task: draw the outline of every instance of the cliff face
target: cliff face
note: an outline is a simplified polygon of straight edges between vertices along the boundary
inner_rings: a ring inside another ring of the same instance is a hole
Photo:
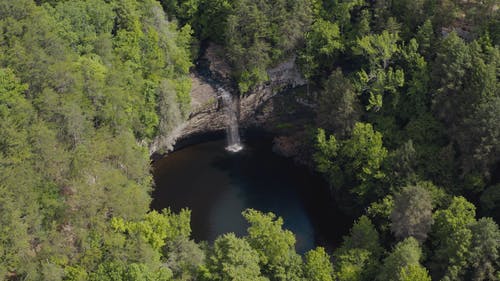
[[[230,75],[231,69],[222,56],[223,52],[218,46],[210,45],[201,59],[207,63],[206,73],[195,72],[191,74],[192,85],[191,96],[191,113],[189,119],[178,127],[168,136],[162,138],[163,144],[156,139],[150,149],[151,154],[160,151],[168,151],[172,149],[176,141],[207,133],[225,130],[227,122],[224,112],[221,98],[217,88],[223,87],[237,97],[236,90],[232,86]],[[301,75],[295,63],[295,57],[290,59],[268,70],[269,81],[256,87],[251,92],[239,97],[239,120],[240,128],[257,127],[268,129],[268,124],[274,117],[274,105],[272,101],[274,97],[285,89],[305,85],[306,81]]]

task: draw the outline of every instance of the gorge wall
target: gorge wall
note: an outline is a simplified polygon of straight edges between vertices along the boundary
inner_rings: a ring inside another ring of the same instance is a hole
[[[252,91],[241,96],[237,94],[230,77],[231,68],[223,58],[223,50],[218,46],[210,44],[197,64],[206,64],[191,74],[192,85],[191,96],[191,112],[188,120],[177,127],[167,136],[157,137],[150,147],[150,154],[172,150],[176,142],[196,136],[225,130],[227,123],[227,117],[224,110],[221,95],[217,90],[219,86],[223,86],[239,99],[239,125],[243,130],[252,127],[256,127],[271,131],[277,122],[273,122],[275,110],[273,100],[276,95],[287,89],[305,85],[306,81],[300,73],[293,57],[268,70],[269,80],[265,83],[257,86]]]

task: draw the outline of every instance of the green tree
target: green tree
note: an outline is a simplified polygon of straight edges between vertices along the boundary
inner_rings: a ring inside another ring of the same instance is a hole
[[[17,198],[15,197],[7,187],[0,183],[0,191],[2,195],[0,202],[0,222],[2,226],[0,230],[0,275],[2,279],[9,275],[14,274],[14,275],[22,273],[22,263],[29,259],[30,251],[30,242],[31,238],[28,234],[28,229],[29,225],[23,218],[23,214],[20,208],[15,203]],[[0,169],[2,173],[7,171]]]
[[[118,272],[116,280],[168,280],[171,274],[161,266],[161,248],[172,235],[173,227],[184,236],[188,236],[185,226],[185,216],[168,216],[166,220],[158,214],[145,215],[149,208],[151,187],[150,162],[146,147],[155,134],[161,117],[156,110],[160,77],[172,82],[171,105],[180,108],[179,122],[188,115],[190,81],[187,75],[191,64],[189,54],[190,34],[188,26],[179,31],[177,25],[166,21],[164,13],[157,2],[149,0],[138,2],[134,0],[44,1],[23,0],[14,2],[2,0],[0,4],[0,131],[0,186],[3,202],[0,209],[2,250],[0,279],[69,280],[95,279],[104,280],[111,278],[106,272]],[[122,217],[126,230],[118,231],[109,223]],[[103,278],[90,275],[97,272],[100,264]]]
[[[338,69],[332,73],[324,85],[324,89],[320,94],[318,99],[317,122],[320,127],[332,132],[337,136],[342,139],[349,135],[353,128],[355,123],[359,120],[360,110],[355,91],[350,81],[342,75],[342,70]]]
[[[419,27],[416,35],[416,39],[418,43],[419,47],[419,52],[427,59],[429,59],[432,53],[433,49],[433,45],[435,40],[434,31],[432,24],[432,22],[428,19]]]
[[[400,193],[395,196],[394,203],[394,208],[391,214],[391,229],[392,231],[398,239],[404,239],[408,237],[413,237],[418,241],[422,243],[427,237],[428,232],[431,230],[431,226],[433,222],[432,215],[432,199],[430,193],[425,189],[417,185],[405,187]]]
[[[381,170],[381,165],[387,154],[387,150],[383,147],[382,140],[382,135],[378,132],[374,131],[372,125],[368,123],[355,123],[351,138],[347,139],[339,144],[334,136],[330,136],[328,141],[323,130],[319,130],[316,140],[316,145],[317,151],[314,156],[318,171],[325,174],[333,188],[338,191],[344,189],[350,193],[356,195],[356,200],[362,203],[368,200],[381,191],[372,188],[371,182],[384,178],[384,174]]]
[[[272,280],[300,280],[302,277],[302,262],[301,258],[295,251],[295,237],[291,231],[282,229],[283,223],[282,218],[276,218],[275,214],[269,213],[265,214],[252,209],[247,209],[242,214],[251,226],[247,229],[248,235],[246,238],[249,243],[257,252],[260,260],[260,264],[264,274]]]
[[[280,59],[290,56],[292,51],[296,49],[305,32],[309,27],[312,20],[312,12],[307,0],[292,1],[288,0],[273,1],[265,0],[254,1],[246,0],[237,0],[232,2],[232,9],[227,18],[227,28],[225,33],[227,56],[233,68],[233,75],[237,83],[240,93],[245,93],[249,91],[256,85],[268,79],[266,68]]]
[[[408,184],[412,182],[416,179],[417,175],[417,152],[414,145],[412,139],[403,144],[398,148],[396,150],[390,151],[386,160],[384,163],[384,171],[387,175],[387,179],[394,189],[399,188]]]
[[[200,1],[198,9],[198,14],[193,24],[194,29],[196,30],[199,35],[199,39],[210,39],[218,43],[223,43],[225,39],[225,33],[227,26],[227,19],[231,11],[232,6],[231,1],[225,0],[218,0],[212,1],[208,0]]]
[[[0,175],[0,192],[2,196],[0,204],[0,222],[2,226],[0,230],[0,278],[10,275],[23,274],[26,262],[30,261],[30,240],[34,238],[29,234],[30,227],[37,227],[40,222],[38,218],[33,217],[32,211],[37,212],[38,205],[35,201],[28,204],[43,192],[34,190],[32,185],[36,184],[36,180],[24,180],[25,177],[37,177],[35,171],[28,164],[33,156],[33,150],[29,143],[30,139],[30,132],[33,128],[34,116],[34,110],[28,100],[24,96],[24,92],[28,89],[27,85],[21,83],[12,70],[0,68],[0,131]],[[24,192],[34,192],[34,198],[30,196]]]
[[[172,85],[170,81],[166,80],[162,80],[156,90],[157,102],[157,106],[160,118],[156,137],[153,143],[153,147],[157,149],[168,148],[169,142],[169,135],[173,132],[180,122],[182,118],[181,110],[179,106],[176,102],[176,92]]]
[[[383,69],[387,69],[392,61],[394,57],[400,50],[398,43],[400,39],[397,33],[389,33],[388,31],[384,31],[378,35],[371,35],[365,36],[357,40],[357,45],[354,51],[366,57],[368,60],[371,66],[379,67]]]
[[[435,110],[439,117],[444,121],[446,125],[457,124],[463,119],[465,115],[470,114],[471,108],[479,99],[482,87],[476,88],[480,85],[475,85],[474,90],[468,86],[474,84],[473,80],[467,83],[464,83],[473,77],[468,76],[473,72],[471,51],[466,43],[454,32],[452,32],[442,40],[440,45],[436,53],[436,58],[432,68],[433,86],[436,92],[434,99]],[[478,53],[477,60],[481,60]]]
[[[173,272],[173,277],[177,280],[193,280],[197,277],[199,268],[204,265],[206,261],[205,256],[205,252],[201,249],[200,245],[196,244],[193,240],[190,240],[186,237],[180,237],[167,242],[163,250],[165,261],[165,265]]]
[[[382,135],[378,132],[374,130],[371,124],[361,123],[356,123],[352,133],[352,137],[344,142],[340,153],[345,162],[345,168],[347,172],[354,176],[360,183],[359,187],[355,187],[351,192],[352,192],[359,196],[364,197],[369,193],[374,191],[367,190],[369,187],[367,183],[373,179],[380,179],[385,176],[380,169],[382,162],[387,155],[387,151],[384,147],[382,141]]]
[[[433,21],[433,25],[439,28],[443,27],[447,27],[451,25],[455,20],[459,18],[462,12],[459,7],[457,1],[449,0],[444,0],[442,1],[430,2],[429,12],[433,15],[432,19]]]
[[[362,9],[357,19],[356,18],[356,23],[354,24],[351,32],[349,32],[349,39],[354,41],[350,43],[351,47],[355,45],[356,44],[355,40],[358,38],[369,35],[371,31],[372,15],[370,10],[368,9]],[[361,1],[359,2],[363,4]]]
[[[406,33],[411,31],[415,29],[420,23],[422,23],[425,18],[425,8],[426,0],[418,0],[414,1],[408,0],[398,1],[393,3],[392,9],[392,13],[397,16],[399,21],[403,23],[405,27],[409,29]]]
[[[398,105],[395,110],[400,118],[407,120],[423,114],[428,110],[430,102],[430,98],[428,94],[429,90],[430,81],[428,65],[426,61],[419,51],[419,45],[415,39],[411,39],[408,45],[403,48],[401,53],[405,66],[405,86],[403,89],[404,94],[400,95],[393,95],[392,105]]]
[[[357,40],[357,44],[353,49],[354,52],[362,55],[368,59],[369,67],[368,71],[362,70],[358,72],[359,83],[358,87],[361,92],[368,94],[368,105],[365,107],[369,110],[373,109],[377,112],[382,106],[384,93],[396,94],[399,87],[402,87],[404,83],[404,73],[402,69],[394,69],[390,66],[396,54],[400,53],[401,47],[397,44],[400,39],[397,33],[390,33],[384,30],[380,35],[367,35]]]
[[[489,187],[484,190],[481,195],[480,200],[480,204],[483,211],[483,213],[485,213],[489,216],[494,217],[492,218],[496,219],[500,218],[500,184],[498,184]]]
[[[133,263],[127,265],[121,262],[115,261],[117,262],[107,262],[99,265],[96,271],[90,274],[88,280],[95,281],[99,280],[108,281],[151,281],[149,280],[166,281],[171,280],[171,272],[166,268],[157,268],[156,270],[152,270],[152,269],[143,264]]]
[[[226,33],[226,45],[229,46],[228,53],[228,57],[234,68],[235,77],[238,83],[238,87],[241,93],[245,93],[249,91],[252,86],[268,79],[266,71],[266,67],[270,62],[270,55],[269,57],[270,48],[269,43],[265,40],[266,36],[266,32],[270,27],[269,19],[266,18],[265,11],[268,9],[266,1],[256,1],[238,0],[233,3],[233,12],[229,16],[227,22],[228,25]]]
[[[465,130],[458,135],[458,139],[462,154],[462,166],[465,171],[477,171],[487,179],[491,177],[490,170],[492,166],[500,160],[500,128],[494,124],[499,124],[500,120],[500,96],[486,98],[478,103],[473,110],[473,113],[464,119],[464,126],[460,127]]]
[[[380,244],[379,239],[379,235],[375,227],[367,216],[361,216],[354,224],[350,231],[349,235],[343,238],[343,242],[341,248],[337,251],[342,252],[351,249],[360,249],[367,250],[373,257],[377,257],[381,254],[383,249]]]
[[[500,231],[498,225],[490,218],[482,218],[470,226],[472,233],[472,238],[469,257],[469,261],[473,274],[472,280],[496,280],[500,266]]]
[[[370,269],[372,262],[371,257],[372,257],[369,251],[362,249],[351,249],[347,251],[342,252],[335,256],[335,278],[340,281],[361,281],[371,273],[369,269]]]
[[[2,133],[0,137],[0,153],[3,165],[7,165],[18,164],[29,157],[31,153],[30,148],[27,142],[28,136],[28,128],[33,119],[33,109],[30,104],[23,96],[23,92],[27,89],[27,85],[20,83],[19,79],[14,74],[11,69],[0,69],[0,129]]]
[[[389,194],[383,198],[377,201],[371,203],[366,210],[366,214],[376,226],[379,233],[382,241],[387,241],[391,239],[387,237],[392,236],[390,232],[391,224],[390,216],[394,208],[394,200],[393,196]]]
[[[339,173],[338,167],[335,162],[335,160],[338,156],[340,143],[337,140],[333,134],[327,137],[325,131],[322,129],[318,129],[315,142],[315,146],[317,151],[314,155],[315,164],[318,171],[325,174],[328,180],[332,182],[335,180],[335,174]]]
[[[189,237],[191,231],[190,226],[190,211],[184,208],[178,215],[174,214],[168,209],[164,209],[162,213],[152,211],[145,215],[144,220],[137,222],[126,222],[122,219],[118,218],[114,218],[111,222],[114,229],[119,232],[123,232],[129,235],[136,235],[149,244],[150,244],[153,249],[159,251],[165,245],[168,240],[172,241],[176,239]]]
[[[434,244],[435,250],[433,257],[434,264],[437,276],[444,276],[445,280],[459,280],[463,275],[465,270],[468,265],[468,256],[472,240],[472,233],[469,227],[475,222],[475,206],[462,197],[454,197],[450,205],[447,209],[436,211],[434,215],[434,222],[432,232],[432,240]]]
[[[91,1],[66,1],[57,3],[54,7],[56,11],[55,16],[60,20],[66,24],[64,36],[69,41],[72,48],[82,54],[95,53],[99,41],[112,31],[113,27],[113,20],[114,14],[113,9],[113,5],[100,0],[93,0]],[[97,5],[100,9],[94,9]]]
[[[312,25],[310,30],[305,34],[305,47],[299,54],[298,61],[306,78],[309,79],[317,75],[325,69],[328,70],[331,65],[331,61],[335,59],[339,53],[343,50],[343,46],[340,33],[339,26],[335,23],[321,19],[317,19]]]
[[[333,268],[329,256],[322,247],[318,247],[317,249],[311,250],[305,254],[304,276],[307,280],[314,281],[333,281]]]
[[[261,275],[259,264],[259,255],[256,250],[253,249],[245,239],[238,238],[232,233],[228,233],[220,237],[215,240],[213,249],[210,254],[207,261],[207,271],[204,272],[203,277],[206,280],[222,281],[225,280],[235,280],[242,281],[246,280],[250,281],[254,280],[259,281],[269,280]]]
[[[334,253],[335,260],[334,265],[335,276],[338,280],[347,281],[367,280],[373,277],[377,271],[379,258],[382,254],[383,250],[379,242],[379,234],[370,220],[365,216],[361,216],[354,224],[351,229],[349,235],[344,237],[342,245]]]
[[[431,278],[427,269],[420,265],[416,265],[412,264],[402,268],[400,274],[400,278],[397,280],[404,281],[431,281]]]
[[[384,260],[383,264],[377,277],[378,280],[386,280],[390,281],[399,280],[403,279],[401,275],[404,269],[410,266],[419,266],[422,255],[422,251],[417,240],[416,241],[413,237],[409,237],[396,245],[391,253]]]
[[[437,51],[436,58],[433,68],[433,86],[436,92],[433,101],[435,114],[440,118],[447,127],[446,132],[449,138],[457,146],[456,153],[460,171],[456,171],[457,176],[465,182],[466,187],[474,192],[480,192],[485,186],[484,181],[488,181],[491,162],[498,157],[495,145],[488,142],[495,139],[495,129],[490,125],[494,118],[496,108],[493,108],[496,103],[498,80],[495,74],[499,60],[498,49],[490,47],[487,38],[480,44],[477,40],[467,44],[456,33],[452,33],[442,40],[440,47]],[[490,151],[485,154],[483,149]]]

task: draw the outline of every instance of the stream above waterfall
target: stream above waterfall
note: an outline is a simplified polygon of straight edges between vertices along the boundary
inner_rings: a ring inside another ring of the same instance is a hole
[[[304,167],[296,166],[292,160],[278,156],[272,152],[272,140],[266,137],[244,139],[245,149],[236,154],[226,151],[226,141],[221,139],[188,146],[172,153],[154,163],[154,176],[156,187],[153,196],[152,208],[159,210],[170,207],[174,212],[186,207],[192,210],[191,218],[192,236],[197,241],[214,241],[217,236],[231,231],[240,236],[246,235],[247,224],[240,213],[245,209],[252,208],[266,212],[272,212],[284,218],[284,228],[291,230],[297,237],[297,251],[304,252],[316,246],[323,246],[330,250],[336,247],[351,226],[352,220],[339,211],[331,198],[326,184],[320,176],[312,174]]]

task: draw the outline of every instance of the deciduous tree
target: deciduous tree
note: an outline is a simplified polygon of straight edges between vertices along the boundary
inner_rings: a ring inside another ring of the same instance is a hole
[[[473,272],[473,280],[477,281],[488,280],[495,280],[498,275],[500,266],[500,231],[498,225],[490,218],[480,218],[478,221],[471,225],[472,237],[470,252],[469,257],[470,266]]]
[[[422,251],[417,240],[412,237],[410,237],[397,244],[393,250],[386,259],[385,257],[383,264],[377,277],[378,280],[397,281],[403,279],[401,275],[404,269],[410,266],[420,266],[420,260],[422,256]]]
[[[271,213],[266,214],[252,209],[247,209],[242,214],[250,225],[248,229],[248,235],[246,238],[250,245],[257,251],[263,273],[272,280],[300,280],[302,277],[302,262],[301,258],[295,251],[295,236],[288,230],[283,229],[283,220]]]
[[[204,280],[222,281],[226,280],[251,281],[266,281],[267,279],[261,275],[259,264],[259,255],[257,251],[251,247],[245,239],[238,238],[232,233],[228,233],[216,239],[213,249],[208,257],[207,266],[208,272],[204,272]]]
[[[460,280],[462,277],[468,265],[468,253],[470,249],[472,240],[472,232],[469,227],[475,223],[475,206],[462,197],[454,197],[450,205],[447,209],[436,211],[434,215],[434,223],[432,231],[432,237],[435,249],[433,259],[436,270],[436,275],[445,278],[445,280]]]
[[[329,256],[322,247],[318,247],[317,249],[311,250],[305,254],[304,276],[307,280],[314,281],[333,281],[333,268]]]

